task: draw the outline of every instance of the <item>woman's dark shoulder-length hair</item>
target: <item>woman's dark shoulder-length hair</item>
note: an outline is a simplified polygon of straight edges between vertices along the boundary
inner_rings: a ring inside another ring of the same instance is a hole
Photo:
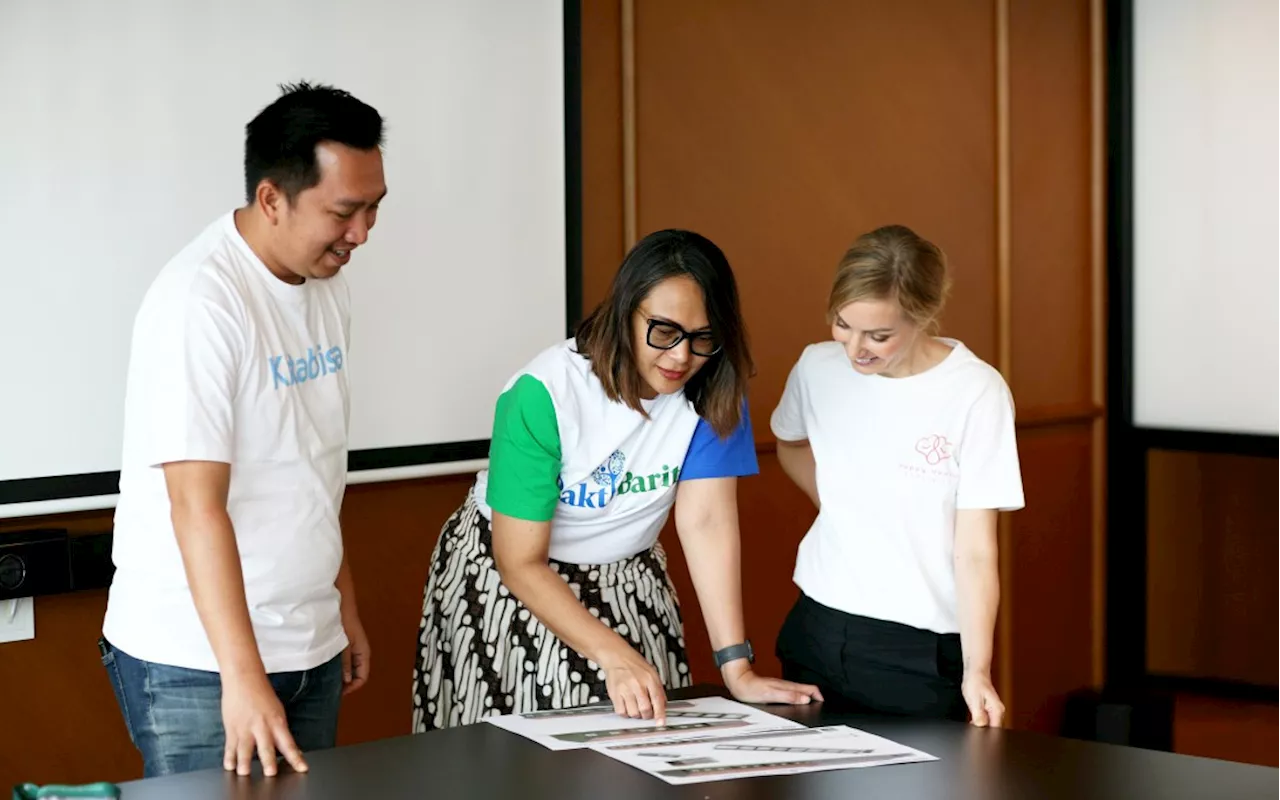
[[[707,238],[693,232],[671,229],[648,234],[630,250],[615,276],[607,296],[576,329],[576,349],[590,361],[609,398],[644,413],[639,400],[644,384],[637,368],[633,346],[633,318],[640,304],[655,286],[666,279],[683,275],[693,279],[701,288],[712,332],[721,348],[688,382],[683,390],[697,412],[723,437],[739,426],[748,382],[754,370],[742,321],[735,278],[723,252]]]

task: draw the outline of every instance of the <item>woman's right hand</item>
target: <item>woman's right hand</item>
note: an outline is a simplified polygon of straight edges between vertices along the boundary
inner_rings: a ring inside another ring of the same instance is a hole
[[[635,650],[622,640],[618,646],[600,663],[606,672],[606,685],[616,713],[625,717],[637,719],[655,719],[659,725],[665,724],[666,696],[664,687],[655,669]]]

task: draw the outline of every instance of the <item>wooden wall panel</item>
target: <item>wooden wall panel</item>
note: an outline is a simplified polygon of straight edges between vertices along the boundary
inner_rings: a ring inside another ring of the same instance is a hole
[[[141,777],[141,762],[129,739],[96,645],[106,604],[105,590],[37,598],[35,604],[35,640],[0,644],[0,687],[4,687],[4,725],[0,727],[0,785],[4,790],[22,780],[41,782],[83,782]]]
[[[1148,462],[1147,596],[1148,668],[1151,672],[1276,686],[1280,622],[1277,616],[1277,544],[1275,511],[1280,501],[1277,459],[1160,451],[1151,451]]]
[[[1039,426],[1067,426],[1077,481],[1064,484],[1040,480],[1054,457],[1032,452],[1029,478],[1042,510],[1015,517],[1009,563],[1015,571],[1007,596],[1015,608],[1019,587],[1030,586],[1032,606],[1042,601],[1034,586],[1058,585],[1070,638],[1058,642],[1079,657],[1053,662],[1037,646],[1036,615],[1011,612],[1008,661],[1017,721],[1047,730],[1057,724],[1053,708],[1066,692],[1090,684],[1092,654],[1092,350],[1090,17],[1088,2],[1013,3],[1008,17],[1011,173],[1012,304],[1008,316],[997,314],[997,3],[708,3],[645,2],[636,8],[638,208],[641,233],[667,226],[691,227],[708,235],[725,249],[738,274],[759,372],[751,393],[758,438],[768,442],[767,420],[800,347],[829,336],[821,315],[835,262],[856,233],[892,221],[904,222],[945,247],[956,281],[944,328],[995,365],[1000,331],[1012,339],[1014,385],[1020,412]],[[788,550],[776,552],[773,543],[745,553],[744,573],[789,574],[797,542],[812,514],[797,492],[777,517],[793,519]],[[1023,533],[1048,508],[1079,511],[1055,521],[1065,536],[1039,538],[1033,551]],[[756,547],[773,534],[744,513],[743,539]],[[1083,565],[1066,584],[1055,583],[1062,562]],[[794,587],[769,582],[779,604],[794,597]],[[1032,441],[1065,435],[1053,427],[1030,434]],[[769,492],[791,492],[780,473],[781,484],[762,482]]]
[[[130,742],[97,649],[107,597],[105,590],[35,598],[35,639],[0,644],[0,682],[5,705],[0,733],[0,788],[24,780],[40,782],[83,782],[141,776],[141,762]],[[72,515],[0,520],[0,536],[12,531],[44,527],[63,528],[82,533],[111,530],[111,512],[86,512]],[[8,720],[23,720],[21,727],[8,725]]]
[[[1221,759],[1272,767],[1280,766],[1280,727],[1277,723],[1276,703],[1261,703],[1185,694],[1176,697],[1174,712],[1174,753]]]
[[[0,645],[0,686],[24,688],[6,694],[6,718],[27,720],[21,732],[7,727],[0,734],[0,787],[23,779],[42,783],[132,779],[141,776],[141,760],[129,741],[96,647],[106,606],[106,591],[37,598],[35,640]],[[409,733],[412,707],[411,682],[416,649],[417,628],[430,554],[443,523],[464,497],[472,476],[455,477],[350,487],[341,517],[362,616],[373,652],[371,680],[362,690],[344,700],[339,729],[339,743],[346,744]],[[48,524],[88,531],[109,528],[110,516],[95,514],[6,522],[4,530]]]
[[[1012,275],[1012,384],[1019,409],[1092,405],[1090,183],[1090,12],[1088,0],[1011,0],[1009,20],[1010,74]]]
[[[582,31],[581,71],[582,75],[581,117],[582,121],[583,267],[583,305],[588,311],[603,297],[624,253],[622,203],[623,198],[621,103],[621,48],[620,7],[617,0],[596,0],[582,3],[581,23]]]
[[[1011,517],[1006,545],[1008,674],[1010,707],[1015,725],[1056,733],[1065,694],[1093,684],[1097,632],[1094,587],[1103,580],[1095,553],[1102,539],[1095,536],[1095,469],[1101,469],[1093,427],[1102,386],[1093,385],[1102,368],[1093,362],[1105,348],[1095,346],[1097,292],[1093,242],[1093,111],[1091,6],[1088,0],[1008,0],[1010,300],[1008,318],[1001,321],[1010,341],[1009,377],[1017,407],[1027,508]]]
[[[813,504],[785,477],[774,453],[765,451],[759,454],[760,475],[739,480],[739,512],[742,523],[742,577],[744,589],[744,615],[747,633],[756,651],[756,669],[762,674],[778,676],[782,673],[774,651],[777,634],[787,613],[800,593],[791,579],[799,544],[816,514]],[[720,675],[714,664],[702,616],[673,524],[669,522],[661,537],[669,558],[669,567],[681,601],[692,676],[696,682],[720,682]]]
[[[1058,732],[1063,703],[1068,693],[1090,685],[1092,669],[1090,595],[1092,562],[1090,545],[1092,513],[1090,503],[1092,430],[1089,423],[1022,430],[1018,436],[1027,506],[1013,515],[1010,558],[1012,581],[1001,613],[1012,615],[1012,722],[1015,727]]]
[[[343,701],[339,732],[340,745],[410,733],[412,706],[412,673],[417,655],[417,633],[431,554],[444,522],[463,501],[475,475],[462,475],[442,478],[350,487],[344,504],[342,522],[362,620],[369,637],[373,663],[369,684]]]
[[[1203,628],[1212,623],[1196,611],[1202,607],[1206,587],[1200,578],[1205,558],[1203,551],[1205,545],[1202,482],[1195,454],[1172,454],[1152,452],[1148,459],[1147,539],[1148,665],[1168,673],[1195,673],[1195,651],[1191,643],[1205,641],[1207,635]]]
[[[1199,613],[1212,621],[1213,641],[1202,643],[1200,662],[1207,675],[1273,687],[1277,685],[1277,652],[1280,647],[1280,620],[1277,613],[1278,584],[1276,567],[1279,553],[1275,512],[1280,503],[1280,472],[1276,458],[1248,458],[1224,455],[1201,455],[1200,462],[1204,483],[1204,531],[1211,541],[1200,578],[1210,587]]]
[[[838,259],[858,234],[891,221],[908,224],[949,252],[957,281],[945,328],[987,357],[994,357],[994,163],[993,16],[990,2],[724,2],[647,1],[636,6],[639,232],[682,226],[704,233],[724,249],[737,272],[759,372],[751,393],[760,440],[770,439],[765,421],[780,395],[788,371],[805,344],[830,337],[824,320],[825,302]]]

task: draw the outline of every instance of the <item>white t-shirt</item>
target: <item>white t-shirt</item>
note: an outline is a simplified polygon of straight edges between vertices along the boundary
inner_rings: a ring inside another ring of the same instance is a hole
[[[654,545],[667,518],[681,479],[742,476],[758,471],[748,418],[724,440],[716,437],[681,391],[641,402],[649,418],[619,402],[610,400],[587,359],[575,351],[572,339],[543,351],[507,383],[497,407],[489,468],[479,474],[472,494],[483,515],[490,519],[492,510],[521,519],[551,522],[550,559],[573,564],[606,564],[644,552]]]
[[[823,605],[851,614],[896,622],[940,633],[959,632],[952,556],[957,509],[1019,509],[1024,502],[1015,434],[1013,401],[1003,377],[959,342],[943,339],[954,348],[940,364],[906,379],[856,373],[840,343],[828,342],[807,346],[788,379],[782,400],[772,416],[771,428],[780,441],[809,440],[815,458],[820,513],[800,545],[794,578],[804,593]]]
[[[190,459],[231,463],[228,509],[240,554],[247,604],[262,659],[268,673],[310,669],[331,659],[346,647],[335,582],[343,553],[339,524],[347,467],[349,403],[348,369],[349,291],[343,276],[291,285],[272,275],[240,236],[230,212],[213,223],[164,267],[146,294],[135,322],[126,392],[123,459],[112,556],[116,567],[103,628],[105,637],[124,652],[146,661],[216,672],[217,662],[195,607],[172,525],[162,464]]]

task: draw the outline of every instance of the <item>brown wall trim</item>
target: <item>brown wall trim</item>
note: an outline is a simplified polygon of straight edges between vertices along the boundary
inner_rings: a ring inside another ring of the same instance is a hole
[[[1007,382],[1012,385],[1011,277],[1012,269],[1011,184],[1011,160],[1009,0],[995,0],[995,60],[997,197],[996,220],[997,242],[996,306],[997,366]],[[1006,717],[1012,719],[1014,712],[1012,646],[1012,543],[1011,518],[1007,513],[998,516],[1000,606],[996,626],[996,675],[997,690],[1006,706]]]
[[[1105,116],[1106,112],[1105,15],[1103,0],[1090,0],[1091,156],[1091,302],[1092,324],[1092,400],[1099,410],[1105,407],[1106,389],[1106,144]],[[1105,680],[1106,544],[1106,417],[1100,413],[1094,421],[1092,448],[1092,516],[1091,533],[1092,557],[1091,580],[1092,608],[1092,677],[1095,688],[1101,688]]]
[[[1019,410],[1015,428],[1021,430],[1092,423],[1104,416],[1103,407],[1092,404],[1064,404],[1062,405],[1043,406],[1026,410]]]
[[[1012,267],[1011,172],[1010,62],[1009,25],[1009,0],[996,0],[996,62],[997,206],[997,246],[996,303],[997,366],[1007,382],[1012,384],[1011,369],[1012,364],[1011,297]]]
[[[629,251],[638,240],[637,189],[636,169],[637,159],[635,38],[635,0],[621,0],[621,73],[623,168],[623,218],[624,250]]]

